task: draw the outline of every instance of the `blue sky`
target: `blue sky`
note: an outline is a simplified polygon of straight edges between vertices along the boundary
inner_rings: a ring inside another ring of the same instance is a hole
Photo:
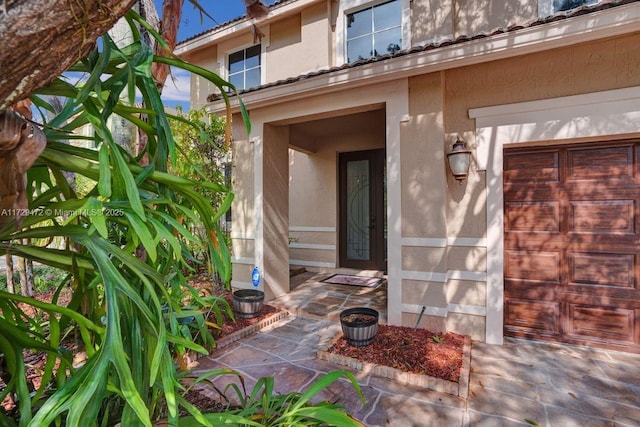
[[[178,38],[179,42],[216,26],[222,24],[245,14],[244,0],[199,0],[199,3],[215,20],[205,16],[201,19],[199,11],[187,0],[185,0],[183,10],[182,18],[180,24]],[[180,105],[185,111],[189,109],[189,73],[179,70],[174,70],[173,75],[173,82],[169,76],[163,94],[163,99],[166,105],[172,107]],[[154,0],[159,15],[162,15],[162,0]],[[263,4],[272,4],[276,0],[263,0]]]

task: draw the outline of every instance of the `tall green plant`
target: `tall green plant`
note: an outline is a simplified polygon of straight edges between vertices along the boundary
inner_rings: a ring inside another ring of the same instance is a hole
[[[207,250],[215,270],[226,283],[230,278],[230,257],[217,222],[233,198],[229,190],[218,183],[169,174],[170,159],[176,159],[177,147],[150,70],[154,61],[180,67],[209,79],[222,89],[223,98],[233,87],[211,72],[174,58],[156,57],[141,40],[135,25],[148,25],[133,11],[126,16],[134,30],[134,44],[120,49],[105,35],[98,47],[72,69],[87,77],[75,86],[62,77],[31,98],[39,110],[55,112],[45,97],[53,95],[69,99],[51,120],[42,112],[48,146],[27,175],[34,192],[30,201],[30,213],[16,229],[12,223],[0,231],[0,252],[9,252],[71,273],[73,297],[66,307],[55,304],[65,283],[60,284],[51,303],[0,291],[0,376],[6,386],[0,390],[0,401],[10,395],[18,407],[13,414],[0,413],[0,426],[107,426],[119,422],[124,426],[150,426],[156,414],[168,412],[169,423],[178,423],[180,405],[193,415],[188,421],[206,425],[281,425],[317,425],[350,421],[334,404],[309,405],[309,399],[336,379],[339,373],[321,380],[304,393],[293,393],[280,397],[273,393],[273,379],[262,379],[240,409],[230,409],[227,413],[204,416],[185,400],[174,357],[187,350],[206,353],[179,320],[196,313],[182,310],[184,277],[182,272],[190,255],[189,244],[197,240],[190,230],[192,224],[205,229]],[[106,123],[117,115],[137,125],[149,139],[145,153],[151,161],[146,167],[116,144]],[[40,386],[33,391],[25,376],[24,350],[38,351],[47,355]],[[61,346],[69,331],[75,331],[87,359],[79,363]],[[92,128],[95,150],[64,144],[62,140],[87,139],[74,133],[85,126]],[[64,249],[12,243],[27,239],[35,240],[53,237],[68,242]],[[72,172],[89,184],[80,194],[67,183],[63,172]],[[119,101],[125,89],[131,106],[137,94],[142,98],[144,107],[125,106]],[[221,302],[192,292],[192,301],[203,306]],[[222,203],[216,209],[200,190],[221,196]],[[32,318],[25,307],[44,313],[46,322]],[[198,318],[189,328],[206,328],[205,322]],[[240,103],[247,129],[249,125],[244,106]]]
[[[344,410],[344,406],[326,401],[322,401],[314,404],[310,401],[321,392],[343,376],[347,378],[353,386],[360,399],[364,404],[364,397],[352,373],[347,371],[335,371],[324,375],[315,381],[303,392],[293,392],[282,394],[275,392],[275,381],[273,377],[263,377],[258,380],[249,394],[245,391],[243,377],[237,372],[226,369],[210,371],[194,380],[195,384],[207,381],[212,377],[224,375],[236,375],[240,381],[242,389],[237,384],[232,382],[225,391],[217,390],[226,401],[237,401],[238,405],[222,414],[206,414],[201,417],[188,417],[181,421],[181,427],[195,427],[206,422],[211,422],[215,425],[228,424],[240,426],[257,426],[276,427],[280,426],[295,427],[324,426],[360,427],[364,425],[348,415]],[[235,396],[226,396],[230,391],[235,393]]]
[[[176,284],[185,283],[181,271],[188,253],[188,244],[196,239],[185,224],[197,223],[206,231],[208,252],[215,269],[225,282],[230,278],[229,254],[217,223],[233,196],[218,183],[198,182],[167,173],[169,160],[176,157],[176,145],[159,95],[151,76],[151,64],[156,61],[184,67],[207,78],[226,91],[230,86],[214,74],[176,59],[155,57],[137,33],[136,24],[147,25],[131,11],[127,16],[136,36],[133,44],[120,50],[107,35],[102,38],[100,45],[70,71],[85,73],[86,80],[75,86],[61,77],[31,99],[43,111],[54,111],[43,96],[52,95],[68,98],[66,106],[49,121],[42,113],[48,146],[29,173],[30,184],[36,190],[30,204],[30,214],[16,231],[12,225],[0,231],[0,250],[69,271],[73,276],[73,297],[67,308],[0,291],[0,350],[4,367],[0,373],[7,383],[0,395],[0,401],[10,394],[18,404],[19,425],[41,426],[63,423],[69,426],[109,425],[116,417],[125,425],[150,425],[155,410],[161,401],[166,401],[171,423],[177,421],[179,384],[174,361],[175,351],[188,350],[206,353],[205,348],[172,331],[171,320],[181,316],[181,293],[176,292]],[[115,144],[106,122],[116,115],[137,125],[148,137],[146,153],[151,161],[146,168]],[[23,349],[34,349],[48,354],[41,386],[32,394],[24,374]],[[64,332],[73,327],[77,330],[88,359],[81,367],[74,367],[69,356],[59,349]],[[65,238],[69,245],[63,249],[37,247],[9,242],[27,238],[39,239],[53,236]],[[76,138],[74,131],[85,126],[91,126],[96,150],[81,148],[59,142]],[[78,195],[66,182],[63,171],[71,171],[94,184],[86,194]],[[49,321],[45,324],[35,324],[22,308],[25,304],[47,312]],[[221,195],[225,202],[217,209],[195,188],[202,188]],[[137,93],[142,98],[144,107],[127,107],[118,100],[125,89],[132,106]],[[145,259],[136,258],[137,248],[145,248]],[[0,423],[9,423],[9,417],[0,414]]]

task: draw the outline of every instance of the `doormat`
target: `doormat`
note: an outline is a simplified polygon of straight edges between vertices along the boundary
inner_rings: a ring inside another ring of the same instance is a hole
[[[320,281],[325,283],[346,285],[368,287],[375,288],[379,286],[384,279],[383,278],[359,276],[339,274],[336,274]]]

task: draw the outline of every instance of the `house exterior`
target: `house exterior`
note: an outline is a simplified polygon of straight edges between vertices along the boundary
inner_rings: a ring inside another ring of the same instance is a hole
[[[388,324],[414,326],[423,307],[422,327],[472,335],[473,339],[501,345],[505,336],[517,336],[640,352],[640,214],[640,1],[481,0],[283,0],[269,6],[269,15],[255,23],[263,37],[254,41],[252,22],[240,18],[180,43],[176,53],[229,79],[239,87],[253,126],[249,136],[243,128],[236,97],[232,97],[233,119],[233,287],[252,287],[251,272],[257,265],[268,298],[289,292],[289,265],[303,266],[312,271],[386,271],[388,282]],[[471,149],[472,160],[468,178],[458,181],[449,170],[447,154],[458,137]],[[192,107],[203,105],[211,112],[224,113],[224,103],[212,87],[194,75],[191,82]]]

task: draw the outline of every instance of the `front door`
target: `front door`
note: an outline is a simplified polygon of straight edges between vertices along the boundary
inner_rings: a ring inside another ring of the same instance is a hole
[[[340,241],[339,250],[340,266],[346,268],[380,270],[386,270],[385,249],[385,216],[384,195],[385,153],[384,149],[343,153],[339,154],[339,210],[340,228],[339,237]]]

